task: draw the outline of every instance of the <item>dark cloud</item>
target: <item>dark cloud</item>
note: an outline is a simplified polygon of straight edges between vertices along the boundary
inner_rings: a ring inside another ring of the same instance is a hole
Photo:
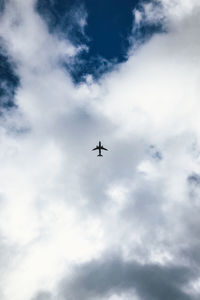
[[[190,184],[192,184],[194,186],[199,186],[200,184],[200,175],[195,173],[191,174],[188,178],[189,185]]]
[[[1,16],[1,12],[2,14],[5,8],[6,0],[1,0],[0,3],[0,14]]]
[[[75,270],[72,279],[63,281],[60,288],[60,294],[63,299],[73,300],[86,299],[96,299],[96,297],[107,297],[114,294],[120,294],[131,290],[135,291],[141,300],[170,300],[189,300],[194,299],[182,290],[196,276],[195,271],[190,269],[187,267],[179,265],[173,265],[163,266],[155,264],[141,264],[135,261],[127,262],[118,257],[109,259],[106,259],[98,261],[93,261],[78,267]]]
[[[16,73],[16,66],[8,55],[7,55],[5,50],[3,46],[3,42],[0,38],[0,80],[1,78],[0,87],[0,107],[3,108],[10,108],[14,106],[15,106],[14,101],[13,101],[16,89],[19,85],[19,79]]]

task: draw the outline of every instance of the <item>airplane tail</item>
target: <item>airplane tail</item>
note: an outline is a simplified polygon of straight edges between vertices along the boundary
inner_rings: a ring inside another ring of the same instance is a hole
[[[104,157],[102,156],[104,155],[98,154],[100,155],[96,155],[99,156]]]

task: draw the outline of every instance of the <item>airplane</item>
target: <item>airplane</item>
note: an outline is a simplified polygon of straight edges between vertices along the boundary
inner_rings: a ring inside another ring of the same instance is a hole
[[[102,156],[104,155],[101,154],[101,150],[105,150],[108,151],[108,149],[104,148],[102,144],[101,146],[101,141],[99,141],[99,145],[97,146],[93,149],[91,150],[93,151],[98,149],[99,150],[99,154],[97,156],[103,157]]]

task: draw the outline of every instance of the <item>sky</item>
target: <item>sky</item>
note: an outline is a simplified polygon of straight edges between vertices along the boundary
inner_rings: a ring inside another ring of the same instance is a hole
[[[0,0],[0,200],[0,299],[6,300],[194,300],[200,298],[200,218],[200,120],[199,88],[200,74],[200,4],[198,0],[125,0],[66,0]],[[90,151],[100,142],[108,149],[101,158],[96,151]]]

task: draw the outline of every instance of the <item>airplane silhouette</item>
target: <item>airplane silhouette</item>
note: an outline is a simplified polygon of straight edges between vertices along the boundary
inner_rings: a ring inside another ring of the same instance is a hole
[[[101,141],[99,141],[99,145],[97,146],[93,149],[92,150],[92,151],[97,150],[99,150],[99,154],[96,156],[102,156],[100,157],[104,156],[101,154],[101,150],[105,150],[108,151],[108,149],[104,148],[102,144],[101,146]]]

